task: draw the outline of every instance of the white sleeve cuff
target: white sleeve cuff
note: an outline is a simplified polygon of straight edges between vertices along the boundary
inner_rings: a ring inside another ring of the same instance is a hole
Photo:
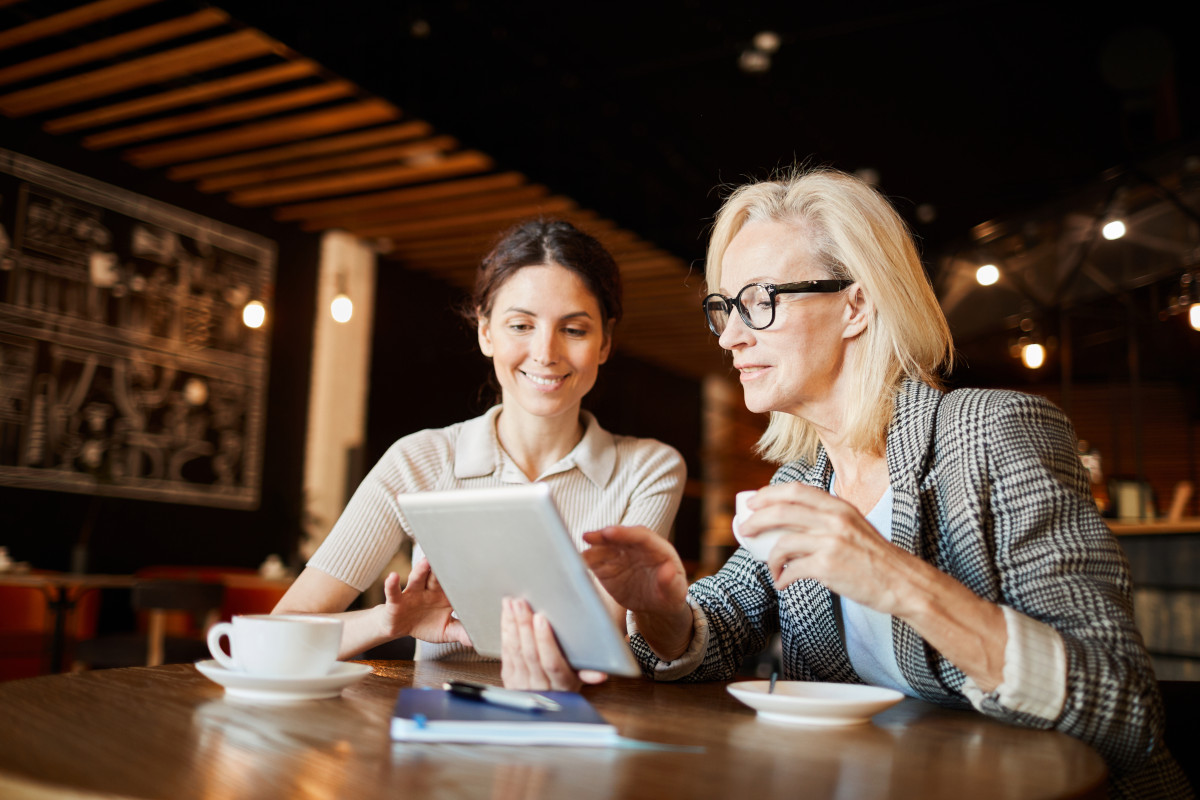
[[[1006,606],[1001,606],[1005,618],[1007,639],[1004,655],[1003,681],[995,690],[996,698],[1004,708],[1051,721],[1058,718],[1064,705],[1066,696],[1066,652],[1061,636],[1054,628]],[[969,676],[962,686],[963,693],[976,709],[980,710],[985,694]]]
[[[709,626],[705,612],[690,594],[685,598],[692,611],[693,621],[693,633],[691,641],[686,651],[673,661],[659,661],[654,667],[654,680],[669,681],[676,680],[692,673],[703,663],[709,632]],[[627,612],[627,629],[630,636],[638,633],[633,612]]]

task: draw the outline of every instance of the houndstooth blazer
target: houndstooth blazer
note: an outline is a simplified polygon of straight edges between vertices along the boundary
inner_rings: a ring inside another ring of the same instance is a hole
[[[1111,770],[1110,791],[1113,796],[1188,797],[1187,782],[1162,743],[1163,710],[1151,664],[1133,620],[1128,562],[1092,503],[1085,473],[1076,454],[1074,433],[1064,413],[1042,398],[1007,391],[959,390],[946,394],[912,380],[900,387],[889,432],[886,455],[893,494],[892,543],[956,578],[981,597],[1048,624],[1061,635],[1068,658],[1067,697],[1059,718],[1050,721],[1003,707],[996,691],[983,697],[981,712],[1021,726],[1057,729],[1091,744],[1105,759]],[[708,619],[708,641],[701,665],[683,680],[727,680],[749,655],[762,651],[775,631],[781,632],[784,678],[862,684],[849,660],[836,614],[837,597],[813,579],[799,580],[777,593],[767,567],[740,548],[719,572],[694,584],[688,594]],[[893,619],[893,642],[898,664],[907,682],[922,698],[942,705],[970,708],[962,689],[966,676],[901,620]],[[779,469],[771,483],[797,481],[826,488],[832,467],[823,448],[813,463],[793,462]],[[652,675],[661,663],[637,633],[630,640],[644,668]]]

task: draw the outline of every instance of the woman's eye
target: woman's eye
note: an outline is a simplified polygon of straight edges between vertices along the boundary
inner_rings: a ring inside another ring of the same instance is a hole
[[[566,328],[565,331],[569,336],[579,337],[586,336],[588,332],[587,330],[579,328]]]
[[[526,323],[510,323],[508,327],[511,330],[515,332],[525,332],[532,329],[532,326]]]

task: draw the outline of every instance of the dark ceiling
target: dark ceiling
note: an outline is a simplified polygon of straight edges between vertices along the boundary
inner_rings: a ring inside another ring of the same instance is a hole
[[[498,229],[533,212],[563,214],[597,233],[621,260],[629,288],[621,341],[634,356],[694,377],[726,369],[715,344],[698,332],[699,279],[686,268],[702,262],[708,225],[727,186],[800,161],[871,174],[912,226],[964,359],[953,380],[992,385],[1027,381],[1181,379],[1200,393],[1200,372],[1180,367],[1200,359],[1200,339],[1171,308],[1185,268],[1200,274],[1200,56],[1194,42],[1200,27],[1200,4],[1150,1],[1119,9],[1081,3],[832,4],[565,3],[380,0],[232,0],[198,10],[199,0],[0,0],[6,67],[2,114],[98,151],[122,149],[119,158],[244,207],[276,206],[274,216],[313,232],[339,226],[375,243],[388,260],[462,287]],[[1010,356],[1023,336],[1047,340],[1048,367],[1031,373]],[[1119,204],[1131,222],[1129,235],[1115,244],[1099,241],[1099,227]],[[985,261],[999,264],[1004,280],[985,290],[973,273]],[[763,31],[772,31],[778,49],[759,52]],[[743,70],[748,54],[764,69]]]
[[[980,222],[1066,195],[1106,170],[1200,137],[1200,65],[1197,3],[1138,2],[1126,5],[1032,2],[915,4],[875,3],[523,3],[348,0],[290,3],[238,0],[221,4],[231,13],[443,130],[669,249],[688,261],[703,257],[705,228],[720,200],[716,187],[799,160],[878,172],[881,187],[914,224],[928,262]],[[776,31],[782,44],[764,73],[741,72],[738,57],[762,30]],[[919,221],[916,208],[931,205],[934,220]]]

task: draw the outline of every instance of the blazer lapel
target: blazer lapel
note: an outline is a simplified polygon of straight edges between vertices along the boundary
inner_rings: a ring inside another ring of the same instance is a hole
[[[934,562],[936,539],[928,542],[929,537],[936,537],[936,520],[928,520],[922,526],[922,513],[936,513],[934,509],[921,509],[920,496],[922,488],[931,478],[930,469],[933,459],[933,443],[937,412],[944,394],[920,382],[906,381],[900,389],[888,435],[887,454],[889,477],[893,492],[892,544],[930,563]],[[926,699],[942,699],[947,691],[939,679],[936,668],[939,656],[908,623],[892,618],[893,643],[900,670],[911,687]]]
[[[814,579],[800,579],[791,584],[780,594],[780,602],[787,605],[799,623],[793,631],[794,637],[804,643],[798,652],[821,653],[820,660],[814,663],[790,664],[787,674],[826,681],[853,683],[864,683],[851,666],[847,652],[839,597]],[[794,481],[824,489],[828,487],[832,469],[826,452],[821,448],[814,463],[810,465],[793,463],[779,469],[771,483]],[[841,647],[832,647],[830,643],[837,641]]]

